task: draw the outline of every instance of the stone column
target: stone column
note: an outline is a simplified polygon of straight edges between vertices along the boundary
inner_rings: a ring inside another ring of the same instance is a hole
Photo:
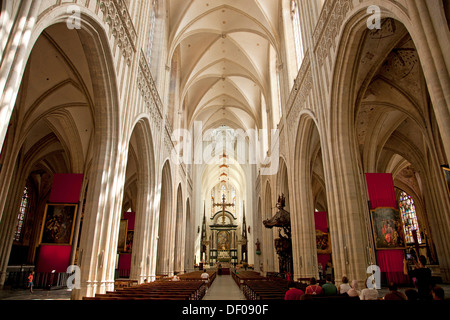
[[[362,194],[366,191],[364,176],[360,171],[357,158],[352,156],[352,154],[357,155],[356,150],[349,152],[351,148],[339,149],[330,143],[326,143],[323,147],[324,167],[329,213],[328,217],[335,274],[338,284],[343,275],[346,275],[349,279],[358,280],[361,287],[364,287],[364,282],[367,277],[366,271],[369,264],[368,250],[369,246],[367,230],[365,222],[365,216],[369,214],[367,203],[367,195]]]
[[[450,49],[450,35],[447,27],[447,22],[438,1],[427,1],[415,0],[409,6],[412,23],[410,32],[417,48],[435,114],[441,135],[446,156],[448,163],[450,160],[450,78],[449,72],[450,60],[448,53]]]
[[[17,218],[18,212],[21,196],[23,192],[23,186],[19,185],[19,183],[14,183],[16,184],[10,186],[10,193],[5,206],[5,212],[0,220],[0,284],[0,288],[2,288],[6,280],[6,273],[11,251],[13,243],[14,232],[15,232],[17,225]],[[23,181],[23,179],[18,179],[18,181]]]
[[[87,196],[84,222],[81,237],[78,265],[81,271],[80,288],[75,288],[72,292],[72,299],[79,300],[86,296],[90,297],[98,293],[103,293],[114,290],[114,284],[115,266],[117,251],[117,245],[123,195],[123,189],[120,187],[124,180],[126,169],[126,154],[122,154],[120,158],[109,157],[93,166],[89,181],[89,188]]]
[[[317,259],[316,239],[314,217],[314,208],[312,191],[311,150],[310,142],[315,129],[313,120],[304,117],[299,122],[300,130],[298,135],[301,140],[296,142],[299,149],[295,151],[294,158],[300,157],[295,162],[293,178],[291,183],[294,194],[292,198],[291,227],[293,250],[293,264],[294,271],[293,275],[294,279],[316,277],[318,276]]]
[[[35,1],[27,0],[20,3],[16,18],[14,22],[4,49],[2,59],[0,65],[0,126],[0,146],[3,145],[11,116],[17,97],[28,58],[27,54],[33,44],[29,42],[31,34],[36,22],[41,0]],[[8,192],[8,188],[0,187],[0,220],[3,213],[3,209]],[[14,161],[8,171],[10,173],[5,180],[2,180],[2,185],[7,186],[10,182],[12,177],[11,175],[14,168]],[[4,167],[2,171],[7,170]]]

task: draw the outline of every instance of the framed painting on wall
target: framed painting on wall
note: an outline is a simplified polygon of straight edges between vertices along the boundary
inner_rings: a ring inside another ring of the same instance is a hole
[[[331,254],[332,252],[331,247],[331,243],[329,233],[322,232],[321,230],[316,230],[316,241],[317,253],[320,254]]]
[[[126,250],[127,235],[128,227],[128,220],[126,219],[121,219],[119,227],[118,246],[118,251],[119,253],[127,251]]]
[[[447,166],[442,166],[442,167],[444,174],[445,181],[448,193],[449,193],[449,197],[450,195],[450,168],[446,167]]]
[[[127,253],[131,253],[132,251],[133,244],[134,232],[133,230],[128,230],[126,234],[126,243],[125,252]]]
[[[74,226],[78,204],[54,204],[50,203],[46,204],[43,223],[42,226],[40,238],[40,244],[47,244],[70,245],[72,244]]]
[[[399,210],[391,207],[380,207],[375,209],[371,210],[372,227],[375,245],[376,250],[385,249],[406,249],[406,244],[403,227],[403,222]]]

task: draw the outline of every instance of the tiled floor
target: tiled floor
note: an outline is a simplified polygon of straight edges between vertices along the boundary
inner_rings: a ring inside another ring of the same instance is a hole
[[[0,290],[0,300],[71,300],[71,290],[65,289],[53,290],[49,290],[35,289],[32,294],[26,289],[16,289],[12,290]]]
[[[247,300],[238,286],[233,279],[231,275],[218,275],[215,279],[211,286],[208,290],[203,299],[204,300]]]
[[[221,275],[216,277],[213,283],[202,300],[246,300],[245,297],[240,289],[234,281],[231,275]],[[63,289],[59,290],[41,290],[35,289],[32,295],[27,289],[18,289],[14,290],[0,290],[0,300],[70,300],[71,295],[71,291]]]

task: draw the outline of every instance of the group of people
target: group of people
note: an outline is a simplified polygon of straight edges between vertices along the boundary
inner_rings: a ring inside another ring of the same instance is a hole
[[[313,298],[313,296],[334,296],[341,295],[362,300],[437,300],[444,300],[444,291],[441,287],[437,286],[430,287],[430,291],[425,294],[422,290],[417,290],[412,288],[406,289],[404,293],[398,290],[398,287],[395,283],[391,283],[388,287],[390,291],[383,296],[380,296],[377,289],[367,287],[361,290],[359,289],[358,280],[353,280],[350,285],[348,278],[344,276],[340,285],[336,286],[332,281],[331,277],[327,275],[326,282],[321,286],[318,284],[315,278],[311,278],[310,282],[305,291],[298,289],[296,283],[293,281],[289,281],[288,285],[288,289],[285,295],[285,300],[309,300]]]
[[[319,285],[314,277],[310,279],[310,283],[306,288],[305,292],[302,290],[297,288],[296,284],[293,280],[288,282],[288,289],[285,295],[285,300],[305,300],[310,299],[314,296],[331,296],[339,294],[339,289],[332,283],[332,279],[329,274],[326,278],[326,282],[321,286]]]
[[[342,283],[337,287],[332,283],[332,279],[329,274],[326,278],[326,283],[321,286],[318,284],[315,278],[311,278],[309,285],[306,288],[305,292],[297,288],[295,282],[289,281],[288,290],[285,296],[285,300],[303,300],[312,298],[315,295],[323,296],[344,295],[362,300],[444,300],[445,293],[442,287],[433,284],[431,270],[426,265],[426,257],[420,256],[418,260],[413,259],[414,266],[414,270],[408,270],[408,262],[404,260],[404,274],[409,276],[413,281],[414,288],[409,288],[402,292],[398,290],[398,286],[394,283],[390,283],[388,287],[389,291],[384,297],[379,295],[379,291],[372,286],[368,287],[366,282],[366,288],[359,290],[358,280],[353,280],[350,285],[349,280],[345,275],[342,279]]]

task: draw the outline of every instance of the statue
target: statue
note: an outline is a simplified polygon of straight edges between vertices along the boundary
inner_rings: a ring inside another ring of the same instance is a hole
[[[261,254],[260,243],[259,239],[258,237],[256,244],[255,242],[256,248],[256,254],[259,255]]]
[[[286,236],[289,238],[291,237],[290,214],[286,211],[284,210],[285,204],[285,198],[283,193],[280,197],[279,195],[278,201],[276,206],[278,210],[278,212],[270,219],[264,220],[263,223],[266,228],[270,228],[277,227],[282,228]]]
[[[282,195],[278,197],[278,201],[276,206],[278,210],[276,214],[271,218],[263,221],[264,227],[271,229],[274,227],[280,228],[279,233],[279,237],[276,239],[274,241],[276,251],[279,257],[279,265],[280,273],[292,273],[293,269],[292,252],[291,230],[290,219],[290,213],[284,210],[285,204],[285,198],[283,193]],[[284,235],[280,232],[283,231]]]

